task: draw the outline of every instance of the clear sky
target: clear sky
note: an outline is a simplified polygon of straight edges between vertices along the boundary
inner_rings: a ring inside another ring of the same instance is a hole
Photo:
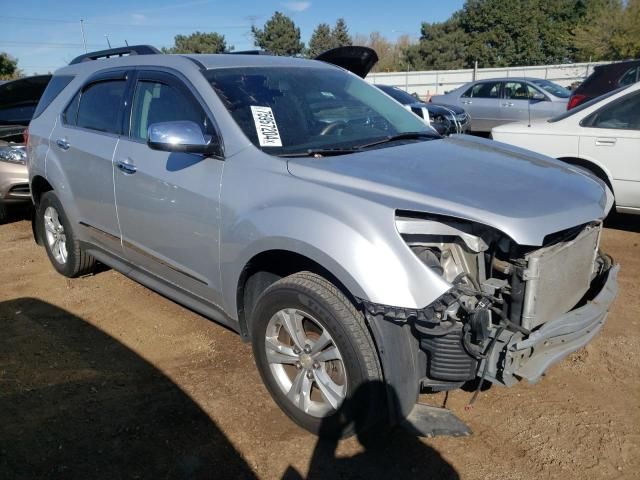
[[[250,28],[252,22],[260,27],[277,10],[289,15],[301,29],[302,39],[306,44],[317,23],[326,22],[333,25],[338,17],[345,18],[351,34],[378,31],[390,39],[406,34],[419,38],[421,21],[442,21],[462,6],[463,0],[426,0],[419,2],[408,0],[355,2],[347,0],[276,1],[266,0],[259,2],[244,0],[145,0],[136,2],[123,0],[22,0],[12,3],[13,7],[0,10],[0,17],[3,27],[0,33],[0,49],[19,59],[19,67],[28,74],[53,71],[83,52],[80,19],[85,19],[84,30],[89,51],[107,48],[107,34],[112,46],[122,46],[126,40],[130,44],[149,44],[159,47],[172,45],[175,34],[186,34],[196,31],[216,31],[225,35],[227,42],[239,50],[254,48]]]

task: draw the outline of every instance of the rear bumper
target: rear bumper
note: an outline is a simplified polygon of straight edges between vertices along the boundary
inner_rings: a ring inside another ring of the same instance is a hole
[[[0,161],[0,200],[7,203],[30,202],[31,198],[29,190],[28,170],[26,165],[19,164]]]
[[[505,332],[497,339],[496,346],[487,360],[489,364],[487,379],[494,382],[510,386],[524,378],[532,383],[537,382],[547,369],[590,342],[602,328],[607,317],[608,311],[617,293],[617,276],[620,265],[616,265],[604,274],[605,278],[601,279],[601,288],[585,305],[569,312],[556,319],[545,323],[526,338],[520,333]],[[480,372],[485,367],[481,364]]]

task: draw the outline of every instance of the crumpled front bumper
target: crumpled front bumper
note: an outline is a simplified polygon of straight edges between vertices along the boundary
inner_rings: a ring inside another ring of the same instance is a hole
[[[489,361],[487,380],[510,386],[524,378],[532,383],[537,382],[547,369],[590,342],[602,328],[607,317],[609,308],[617,294],[617,275],[619,271],[619,265],[615,265],[606,272],[600,290],[583,306],[567,313],[556,319],[545,323],[525,338],[524,334],[503,331],[496,341],[496,346],[485,361]],[[484,371],[484,361],[479,370]]]

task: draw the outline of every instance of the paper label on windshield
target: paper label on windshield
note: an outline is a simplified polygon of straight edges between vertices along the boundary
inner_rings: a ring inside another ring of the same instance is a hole
[[[282,147],[281,139],[272,109],[270,107],[260,106],[251,106],[252,113],[257,132],[259,143],[261,147]]]

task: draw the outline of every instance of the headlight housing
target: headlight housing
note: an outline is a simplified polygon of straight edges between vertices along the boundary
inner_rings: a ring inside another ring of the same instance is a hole
[[[27,156],[25,147],[16,145],[8,145],[0,147],[0,161],[17,164],[26,165]]]

